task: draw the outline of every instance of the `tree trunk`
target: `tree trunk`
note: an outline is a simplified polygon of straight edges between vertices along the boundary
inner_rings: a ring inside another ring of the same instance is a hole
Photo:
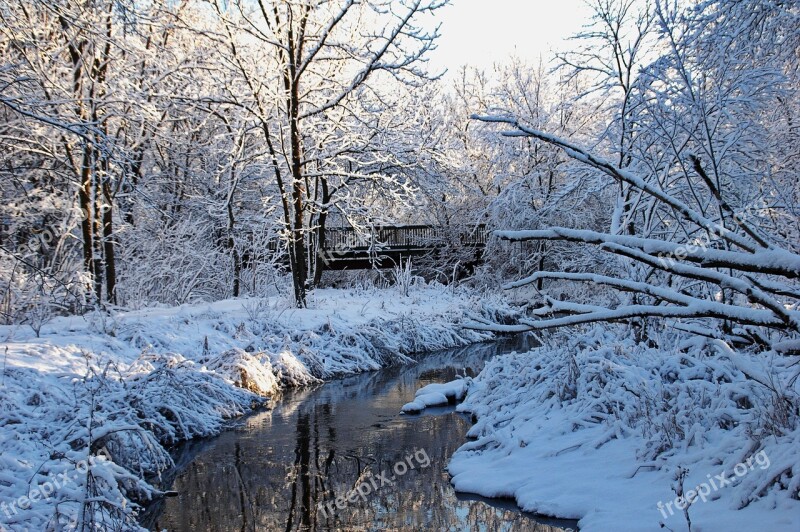
[[[306,252],[304,213],[304,197],[306,192],[303,186],[304,180],[302,164],[302,139],[299,122],[300,104],[299,81],[297,75],[297,64],[299,52],[292,29],[288,34],[287,64],[284,71],[284,81],[288,99],[287,105],[290,131],[292,191],[292,201],[293,215],[291,231],[291,246],[293,250],[290,257],[296,304],[300,308],[306,307],[306,295],[308,272]]]
[[[233,293],[233,297],[240,297],[241,277],[241,273],[242,265],[241,258],[236,248],[233,234],[235,222],[232,204],[232,196],[227,203],[228,224],[227,233],[228,231],[227,245],[231,252],[233,263],[233,284],[232,289]]]
[[[115,245],[113,233],[112,192],[107,176],[103,182],[103,197],[105,203],[102,210],[103,224],[103,244],[105,263],[106,296],[108,301],[115,305],[117,304],[116,287]]]
[[[322,195],[322,204],[323,206],[318,218],[317,223],[314,255],[315,257],[313,279],[313,286],[319,286],[326,264],[325,248],[326,242],[325,230],[328,213],[328,203],[330,200],[330,195],[327,181],[324,177],[320,180],[320,184]]]
[[[93,287],[93,291],[96,293],[95,279],[97,278],[97,273],[94,269],[94,247],[92,227],[93,219],[93,211],[91,199],[92,181],[91,182],[92,174],[90,168],[90,151],[88,146],[85,146],[82,155],[82,165],[80,170],[81,184],[78,191],[79,201],[81,212],[81,231],[83,243],[83,255],[84,269],[90,276]]]
[[[92,240],[94,245],[93,254],[93,266],[95,291],[98,303],[102,303],[103,299],[103,288],[104,258],[102,235],[103,233],[103,199],[102,188],[97,175],[98,150],[92,146],[93,156],[92,155],[91,183],[93,186],[93,200],[94,207],[92,215]]]

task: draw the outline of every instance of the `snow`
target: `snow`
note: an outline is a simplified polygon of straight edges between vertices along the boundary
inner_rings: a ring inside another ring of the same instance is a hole
[[[417,396],[414,400],[404,405],[401,410],[405,413],[410,414],[420,413],[426,408],[430,406],[442,406],[448,404],[448,398],[444,395],[440,393],[429,393]]]
[[[795,339],[793,340],[787,340],[782,342],[778,342],[773,345],[774,351],[781,353],[796,353],[800,352],[800,340]]]
[[[205,362],[204,367],[231,382],[237,387],[248,390],[259,395],[266,396],[272,395],[279,386],[279,382],[272,370],[270,358],[266,356],[256,357],[240,349],[236,348],[225,352],[216,357],[211,358]]]
[[[445,383],[433,383],[425,386],[416,392],[414,400],[404,405],[400,410],[404,413],[412,414],[421,412],[426,408],[432,406],[441,406],[460,401],[464,398],[472,381],[469,377],[464,377]]]
[[[563,239],[596,244],[604,244],[611,243],[627,247],[635,248],[652,255],[666,255],[669,262],[674,262],[679,255],[690,261],[709,267],[732,265],[747,271],[766,273],[794,278],[800,277],[800,255],[781,249],[775,249],[750,253],[713,249],[705,246],[677,243],[650,238],[646,238],[624,235],[613,235],[587,230],[580,230],[561,227],[553,227],[543,230],[496,231],[495,233],[500,239],[514,240],[559,240]]]
[[[310,294],[308,309],[297,309],[281,298],[227,300],[214,303],[58,318],[44,325],[39,339],[28,326],[0,327],[0,354],[3,358],[3,374],[0,386],[0,504],[0,530],[42,530],[58,522],[69,525],[81,515],[102,528],[136,529],[136,502],[163,495],[144,480],[173,465],[165,446],[187,439],[214,435],[225,429],[229,420],[270,403],[282,387],[311,385],[336,376],[376,369],[391,364],[411,362],[410,353],[465,345],[491,338],[489,333],[462,329],[459,323],[466,313],[490,317],[499,313],[470,290],[433,286],[414,286],[406,296],[395,289],[317,290]],[[100,454],[109,459],[78,471],[75,466]],[[60,476],[68,479],[51,488]],[[37,501],[22,499],[34,493]]]
[[[697,339],[672,348],[669,338],[660,338],[663,345],[656,349],[619,338],[619,333],[598,326],[587,334],[561,337],[531,352],[497,357],[477,376],[458,410],[472,413],[479,419],[468,434],[476,440],[465,443],[454,455],[448,467],[456,490],[492,497],[512,497],[522,509],[555,517],[578,519],[581,531],[659,531],[662,524],[674,531],[689,529],[683,513],[675,504],[680,470],[688,470],[682,484],[685,493],[692,489],[701,494],[688,509],[693,530],[797,530],[800,525],[800,447],[800,430],[794,425],[777,421],[776,411],[759,405],[772,405],[773,390],[753,379],[763,380],[782,390],[788,404],[798,405],[798,385],[786,357],[753,357],[732,351],[722,342]],[[736,481],[728,485],[710,484],[719,475]],[[752,404],[741,402],[750,396]]]
[[[644,192],[674,209],[681,217],[712,233],[716,234],[743,249],[753,252],[760,248],[746,237],[726,230],[720,232],[720,226],[712,220],[691,208],[687,204],[628,170],[619,168],[570,141],[524,125],[514,118],[502,116],[490,116],[472,115],[472,118],[485,122],[494,123],[505,123],[515,128],[515,130],[503,132],[504,137],[531,137],[536,138],[563,149],[567,155],[576,160],[601,171],[618,181],[626,183]],[[790,255],[781,254],[782,261],[791,266],[800,266],[800,262],[794,261]]]

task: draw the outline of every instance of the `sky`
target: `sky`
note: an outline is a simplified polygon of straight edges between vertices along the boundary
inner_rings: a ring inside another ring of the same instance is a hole
[[[564,48],[566,38],[579,31],[588,20],[588,9],[583,0],[452,0],[450,5],[443,8],[437,13],[438,19],[442,24],[438,48],[430,56],[430,66],[433,71],[449,70],[449,75],[453,75],[461,65],[467,64],[486,69],[514,54],[533,63],[538,63],[540,55],[546,61],[551,57],[550,48]]]

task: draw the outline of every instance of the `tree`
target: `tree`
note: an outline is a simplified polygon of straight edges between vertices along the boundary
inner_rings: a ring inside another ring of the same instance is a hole
[[[27,300],[52,300],[67,311],[80,311],[87,302],[135,305],[150,301],[174,303],[196,298],[219,298],[240,294],[245,277],[251,290],[257,284],[252,263],[253,234],[269,235],[273,224],[270,197],[256,182],[264,176],[263,166],[250,164],[259,159],[258,137],[237,106],[211,106],[199,99],[217,94],[214,78],[220,71],[212,52],[216,43],[197,35],[220,33],[206,7],[197,2],[46,2],[33,0],[13,3],[2,11],[2,124],[0,140],[3,144],[0,212],[9,223],[2,253],[10,266],[2,269],[6,307],[28,308]],[[254,231],[239,231],[242,220],[253,224]]]
[[[610,143],[618,167],[624,168],[630,165],[634,123],[632,117],[635,95],[635,85],[640,69],[645,63],[654,28],[654,16],[651,2],[636,0],[592,0],[589,4],[593,12],[592,21],[585,30],[572,38],[586,42],[583,46],[557,56],[561,68],[568,70],[571,77],[583,75],[591,80],[591,84],[581,96],[600,95],[612,119],[604,135]],[[624,183],[619,183],[619,194],[612,222],[612,231],[634,233],[634,222],[630,214],[633,199],[631,190]]]
[[[476,230],[477,224],[486,224],[491,228],[523,228],[545,224],[558,216],[570,215],[574,210],[563,208],[555,198],[568,202],[580,179],[564,165],[569,160],[557,150],[537,140],[524,138],[497,144],[492,128],[470,119],[470,113],[488,113],[516,117],[533,127],[553,130],[569,138],[584,134],[590,114],[584,111],[583,104],[570,104],[566,96],[580,86],[577,78],[556,80],[548,74],[543,64],[531,65],[515,57],[486,71],[464,68],[446,91],[442,90],[436,104],[425,106],[429,125],[419,131],[429,131],[430,155],[423,165],[422,177],[419,181],[425,220],[448,230],[437,244],[446,250],[424,263],[430,270],[439,269],[439,277],[450,278],[459,265],[475,262],[474,250],[459,246],[460,235]],[[499,277],[541,263],[558,251],[537,244],[535,251],[490,240],[483,274]]]
[[[429,78],[420,65],[438,35],[438,29],[425,30],[423,18],[445,5],[447,0],[357,1],[352,0],[319,2],[259,0],[255,2],[214,2],[214,7],[225,28],[226,61],[236,76],[228,81],[227,97],[215,100],[220,103],[232,103],[246,111],[262,133],[283,215],[296,303],[304,307],[307,287],[319,276],[321,246],[326,217],[337,193],[345,194],[355,182],[378,181],[392,188],[404,188],[388,162],[373,147],[381,136],[375,113],[367,104],[376,104],[376,111],[384,110],[391,83],[420,84]]]
[[[88,0],[81,2],[29,2],[16,4],[3,10],[6,63],[10,68],[4,72],[4,95],[2,99],[13,133],[4,137],[12,149],[6,161],[16,183],[29,182],[21,187],[28,190],[40,182],[66,196],[66,203],[58,206],[71,211],[67,189],[72,189],[77,195],[84,270],[90,277],[96,299],[113,302],[115,298],[116,268],[113,217],[113,193],[116,185],[111,168],[116,149],[109,139],[110,121],[115,114],[110,94],[113,90],[109,74],[119,57],[119,48],[115,40],[115,2]],[[62,210],[56,217],[66,221]],[[48,229],[58,226],[51,220]],[[56,235],[60,240],[67,233]]]
[[[643,70],[632,91],[635,110],[630,148],[630,164],[623,168],[573,142],[528,126],[513,118],[494,116],[481,119],[510,126],[509,137],[534,138],[561,149],[574,160],[630,188],[636,200],[629,212],[640,220],[633,235],[566,227],[500,232],[501,238],[518,241],[570,241],[582,244],[587,251],[595,247],[636,264],[642,275],[635,278],[584,271],[541,271],[508,285],[517,287],[542,280],[590,283],[634,295],[634,299],[614,306],[561,301],[545,296],[546,303],[538,312],[545,317],[552,312],[568,314],[535,321],[527,320],[519,328],[544,328],[602,321],[627,321],[652,318],[654,327],[671,327],[737,344],[784,352],[796,351],[800,325],[798,313],[800,264],[796,239],[785,238],[797,228],[797,213],[788,205],[797,187],[782,176],[793,171],[793,162],[785,157],[785,149],[797,151],[796,136],[791,134],[794,112],[784,102],[796,99],[796,59],[773,47],[774,34],[762,33],[762,29],[798,15],[796,8],[784,5],[757,10],[757,18],[741,6],[734,10],[726,2],[708,2],[683,12],[676,4],[659,3],[656,8],[662,54]]]

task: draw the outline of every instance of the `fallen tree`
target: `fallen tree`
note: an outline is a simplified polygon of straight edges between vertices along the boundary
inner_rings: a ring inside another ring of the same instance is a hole
[[[687,233],[705,232],[708,244],[700,245],[694,242],[680,243],[652,238],[556,227],[541,230],[497,231],[495,236],[508,241],[539,241],[554,240],[578,242],[633,261],[648,268],[644,282],[590,273],[539,271],[525,278],[507,284],[505,288],[518,288],[545,279],[598,284],[635,295],[626,303],[613,308],[556,300],[543,294],[544,304],[532,312],[541,319],[525,319],[517,326],[500,326],[486,322],[473,322],[471,327],[510,331],[535,330],[597,322],[606,322],[644,318],[658,318],[688,332],[725,340],[737,345],[756,345],[762,349],[776,349],[782,353],[795,352],[800,345],[800,289],[795,281],[800,277],[800,255],[781,246],[761,230],[751,226],[745,217],[737,214],[725,201],[710,181],[704,178],[710,193],[722,205],[721,212],[730,214],[713,220],[662,188],[630,171],[622,169],[571,142],[525,126],[513,118],[490,116],[476,116],[480,121],[505,124],[514,128],[502,133],[509,137],[528,137],[562,148],[568,156],[591,167],[666,206],[678,222],[692,227]],[[685,281],[712,285],[712,290],[689,289]],[[717,326],[691,322],[709,318],[716,321]],[[702,172],[701,162],[694,157],[695,167]],[[723,290],[733,294],[722,297]]]

